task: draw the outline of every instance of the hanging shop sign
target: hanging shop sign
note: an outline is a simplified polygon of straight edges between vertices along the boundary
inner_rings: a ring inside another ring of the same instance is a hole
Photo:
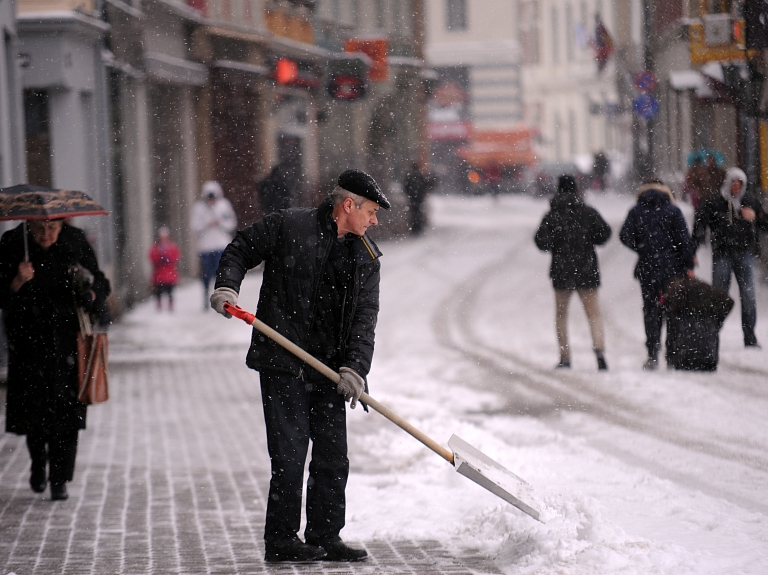
[[[368,64],[363,59],[355,57],[341,58],[329,61],[328,70],[327,92],[334,99],[344,101],[355,101],[361,99],[366,95],[368,87],[367,82]]]
[[[371,59],[372,64],[368,72],[368,79],[374,82],[380,82],[385,81],[389,78],[388,57],[388,40],[384,38],[351,38],[346,40],[345,45],[345,52],[350,53],[363,53]]]

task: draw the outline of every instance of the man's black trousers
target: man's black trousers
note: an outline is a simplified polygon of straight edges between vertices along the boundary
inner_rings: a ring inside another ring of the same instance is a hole
[[[344,397],[336,392],[335,384],[314,370],[306,368],[302,379],[276,371],[262,371],[260,376],[262,397],[272,472],[266,513],[265,540],[267,545],[281,546],[296,540],[300,526],[304,468],[310,439],[313,445],[307,487],[305,540],[310,543],[319,544],[337,539],[345,523],[345,490],[349,468],[347,454],[346,409]]]
[[[661,303],[660,298],[662,291],[662,286],[658,283],[653,283],[645,284],[641,283],[641,291],[643,302],[643,307],[644,323],[646,335],[646,345],[649,358],[657,358],[659,352],[661,347],[661,333],[664,320],[666,313]],[[667,358],[669,360],[670,341],[669,330],[667,330],[667,340],[666,344]]]

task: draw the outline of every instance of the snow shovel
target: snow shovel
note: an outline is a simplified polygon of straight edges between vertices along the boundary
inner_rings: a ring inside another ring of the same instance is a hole
[[[458,472],[537,520],[543,522],[538,506],[534,499],[531,486],[501,465],[454,434],[448,442],[451,450],[445,448],[365,392],[361,395],[360,400],[391,421],[454,466]],[[341,376],[330,368],[242,308],[225,303],[223,310],[251,325],[257,330],[277,343],[335,383],[339,382]]]

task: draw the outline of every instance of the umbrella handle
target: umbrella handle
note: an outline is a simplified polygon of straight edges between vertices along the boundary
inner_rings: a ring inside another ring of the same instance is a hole
[[[280,345],[316,370],[330,379],[335,383],[339,382],[340,378],[339,374],[307,352],[255,317],[255,315],[229,303],[224,303],[223,310],[244,321]],[[419,441],[453,465],[455,464],[453,452],[447,449],[391,410],[364,392],[360,395],[360,401],[370,406],[376,411]]]
[[[29,257],[28,234],[28,221],[24,219],[23,224],[23,239],[24,245],[25,257],[24,261],[29,263]]]

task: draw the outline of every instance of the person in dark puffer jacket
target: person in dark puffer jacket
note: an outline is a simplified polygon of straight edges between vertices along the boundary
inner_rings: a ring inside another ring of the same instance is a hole
[[[605,350],[603,324],[596,291],[600,284],[600,276],[595,246],[605,244],[611,236],[611,228],[595,209],[585,204],[579,195],[575,179],[568,174],[559,177],[558,192],[551,201],[551,209],[544,217],[537,231],[534,240],[539,250],[552,252],[550,274],[555,292],[556,310],[556,326],[560,355],[559,368],[570,368],[570,351],[567,332],[567,317],[569,302],[573,291],[577,292],[585,308],[591,331],[594,350],[599,370],[608,370],[604,354]]]
[[[694,277],[693,247],[689,237],[687,224],[680,209],[673,204],[673,195],[670,189],[658,180],[649,180],[638,189],[637,204],[630,211],[620,231],[620,241],[639,255],[634,274],[641,286],[648,358],[643,367],[648,371],[658,368],[658,355],[661,345],[661,332],[664,315],[661,299],[662,294],[672,279],[685,276]]]
[[[728,292],[732,273],[735,277],[739,288],[744,343],[746,347],[759,347],[755,332],[757,309],[754,282],[753,259],[759,250],[758,231],[768,231],[768,218],[758,197],[747,189],[747,179],[745,174],[740,168],[729,168],[719,194],[711,198],[696,212],[692,236],[694,251],[704,242],[706,229],[710,227],[713,258],[712,285]]]
[[[373,355],[375,329],[379,308],[380,252],[365,231],[377,223],[377,210],[391,206],[374,179],[360,170],[348,170],[340,175],[336,188],[317,209],[298,208],[278,210],[239,232],[222,254],[210,307],[229,318],[223,303],[236,304],[245,272],[264,262],[264,273],[256,317],[339,373],[342,379],[336,384],[254,329],[246,364],[260,373],[262,398],[272,470],[265,524],[265,558],[266,562],[341,561],[365,560],[367,552],[347,546],[338,536],[345,523],[345,492],[348,470],[345,398],[353,409],[364,390]],[[304,468],[310,439],[312,452],[307,485],[305,542],[298,538],[301,519]]]

